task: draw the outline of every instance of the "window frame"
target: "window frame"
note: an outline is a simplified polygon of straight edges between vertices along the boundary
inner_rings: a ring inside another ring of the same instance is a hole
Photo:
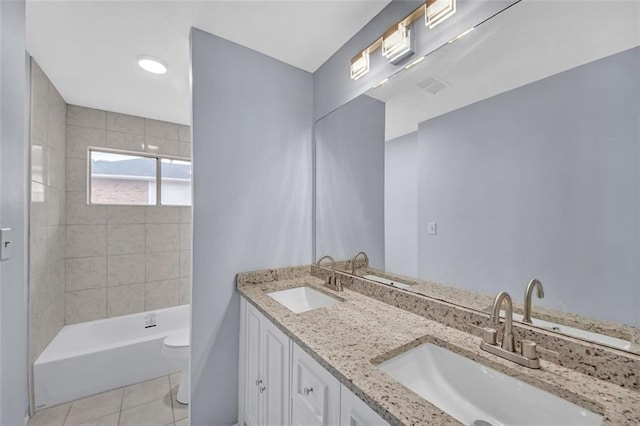
[[[188,162],[192,167],[192,159],[185,157],[160,154],[119,149],[95,146],[87,146],[87,158],[86,163],[87,177],[86,181],[87,187],[87,204],[95,206],[111,206],[134,207],[192,207],[193,203],[193,196],[191,198],[191,204],[162,204],[162,185],[161,164],[162,160],[174,160]],[[98,203],[92,202],[92,193],[91,189],[92,177],[92,152],[97,152],[101,153],[126,155],[138,157],[155,159],[156,165],[156,204],[138,204],[116,203]],[[190,181],[192,196],[193,194],[193,179]]]

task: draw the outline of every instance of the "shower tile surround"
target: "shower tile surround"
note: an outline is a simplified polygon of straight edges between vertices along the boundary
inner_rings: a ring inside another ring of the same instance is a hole
[[[69,105],[67,116],[66,221],[67,228],[66,255],[65,325],[190,303],[191,223],[191,207],[94,205],[87,205],[87,147],[91,146],[187,157],[191,156],[189,127],[138,117]]]
[[[35,60],[31,59],[31,107],[30,111],[31,191],[29,234],[29,360],[30,367],[64,325],[190,303],[191,281],[190,274],[191,252],[191,207],[167,206],[92,206],[87,204],[87,146],[95,146],[191,158],[190,130],[187,126],[75,106],[67,104]],[[33,381],[33,371],[29,368],[29,382]],[[29,396],[33,407],[33,384]],[[186,414],[184,406],[179,411]]]
[[[30,366],[64,325],[65,295],[65,217],[66,195],[65,172],[66,144],[66,121],[67,107],[63,99],[36,62],[31,60],[31,103],[30,126],[31,164],[31,194],[29,232],[30,237],[29,276],[29,362]]]
[[[456,420],[429,403],[374,367],[405,350],[426,342],[434,343],[604,415],[603,424],[637,424],[640,420],[640,392],[615,385],[613,378],[599,380],[573,368],[542,360],[542,369],[536,370],[528,369],[482,351],[479,347],[480,338],[462,329],[467,326],[468,320],[484,322],[489,316],[470,317],[455,306],[438,301],[441,305],[428,305],[418,308],[418,313],[411,312],[427,297],[415,295],[414,299],[400,302],[401,298],[389,298],[385,302],[361,293],[372,292],[364,287],[376,288],[387,287],[337,272],[348,286],[344,292],[336,293],[323,286],[324,280],[317,277],[331,272],[314,266],[305,266],[237,274],[237,291],[333,375],[392,425],[426,424],[459,424]],[[293,313],[269,297],[266,293],[304,285],[318,288],[345,300],[330,307],[297,314]],[[611,374],[616,366],[608,366],[606,361],[592,366],[607,368]],[[384,289],[386,294],[390,291],[409,294],[398,289]],[[469,330],[474,331],[476,326],[468,326]]]

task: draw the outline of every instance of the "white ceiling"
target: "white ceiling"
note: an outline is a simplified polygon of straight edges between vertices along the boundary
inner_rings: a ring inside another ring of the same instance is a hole
[[[203,1],[114,1],[83,1],[27,0],[27,49],[40,65],[68,103],[185,124],[190,122],[189,53],[189,31],[192,26],[245,46],[312,73],[381,10],[388,4],[391,0],[359,0],[219,1],[215,0]],[[169,73],[160,76],[149,74],[136,66],[139,55],[150,55],[161,59],[168,65]]]
[[[614,1],[573,0],[565,1],[524,0],[477,28],[474,32],[427,56],[423,62],[394,76],[384,85],[368,91],[368,95],[386,102],[386,141],[417,130],[418,123],[473,103],[558,73],[640,45],[640,0]],[[434,94],[424,91],[416,85],[430,76],[444,82],[449,86]]]

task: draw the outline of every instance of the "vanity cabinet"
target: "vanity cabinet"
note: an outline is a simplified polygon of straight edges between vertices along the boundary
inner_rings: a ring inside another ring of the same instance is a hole
[[[341,395],[341,407],[340,426],[388,426],[389,424],[383,419],[371,408],[350,391],[346,387],[342,386]]]
[[[280,330],[243,297],[241,301],[239,403],[239,424],[247,426],[366,426],[376,426],[389,425],[379,415],[345,387],[331,374]]]
[[[277,425],[287,425],[291,422],[289,418],[290,410],[289,397],[291,340],[268,320],[254,307],[242,299],[241,306],[241,333],[240,416],[241,421],[248,426]]]
[[[294,345],[293,349],[292,398],[292,426],[307,426],[338,425],[340,421],[340,382],[298,346]]]

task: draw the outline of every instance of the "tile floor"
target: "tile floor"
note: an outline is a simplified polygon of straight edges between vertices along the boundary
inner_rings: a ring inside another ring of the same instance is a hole
[[[189,426],[188,413],[188,406],[181,404],[176,400],[176,396],[179,380],[179,373],[103,393],[40,411],[29,421],[29,426],[164,426]]]

